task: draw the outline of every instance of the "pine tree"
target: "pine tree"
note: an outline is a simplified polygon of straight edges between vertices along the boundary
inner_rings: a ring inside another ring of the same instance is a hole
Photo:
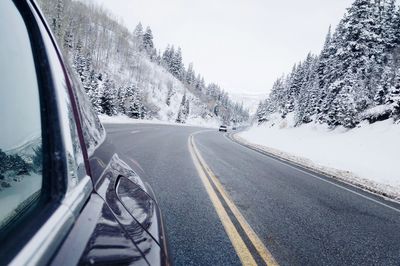
[[[170,71],[174,76],[180,80],[182,80],[183,65],[182,58],[181,48],[179,47],[177,51],[174,53],[173,54],[170,66]]]
[[[144,48],[150,56],[154,51],[153,36],[150,27],[147,27],[145,33],[143,35],[143,46]]]
[[[341,36],[344,40],[342,49],[344,49],[342,60],[346,67],[348,67],[350,71],[354,73],[360,70],[362,75],[365,75],[365,68],[370,63],[367,59],[374,57],[377,61],[383,53],[384,46],[381,42],[380,29],[379,22],[376,17],[376,2],[372,0],[356,0],[350,8],[349,8],[347,16],[343,20],[344,27]]]
[[[120,108],[123,109],[125,114],[130,117],[136,117],[138,113],[136,109],[135,110],[135,105],[137,90],[135,83],[127,87],[126,87],[126,88],[123,94],[123,99],[121,103],[122,107]]]
[[[319,85],[320,88],[324,88],[326,84],[327,79],[327,75],[329,67],[329,60],[332,56],[330,47],[331,43],[332,36],[331,31],[331,26],[329,26],[328,32],[326,37],[325,40],[324,46],[321,52],[318,63],[317,69],[317,73],[319,77],[320,84]]]
[[[187,69],[185,77],[185,80],[188,85],[193,85],[195,81],[195,73],[193,67],[193,63],[189,63],[188,69]]]
[[[178,114],[176,121],[178,123],[185,123],[186,117],[187,117],[186,98],[186,92],[185,92],[182,97],[181,103],[179,107]]]
[[[103,94],[100,98],[100,105],[102,112],[103,113],[109,116],[112,116],[116,114],[115,97],[115,86],[112,80],[108,79],[107,79],[104,84]]]
[[[172,45],[170,48],[169,44],[163,53],[162,58],[162,63],[167,70],[170,71],[171,71],[171,68],[173,59],[175,52],[174,48]]]
[[[389,66],[385,66],[382,73],[381,78],[378,83],[377,86],[376,92],[373,99],[375,105],[382,105],[386,103],[387,103],[387,98],[389,91],[390,88],[393,83],[393,71],[391,67]]]
[[[143,51],[144,47],[144,38],[143,27],[140,21],[137,26],[135,28],[133,32],[134,40],[136,49],[140,51]]]
[[[387,98],[386,103],[392,105],[393,109],[393,115],[395,115],[397,119],[398,118],[400,114],[400,70],[398,69],[395,74],[394,80],[394,84],[389,88],[389,92]]]
[[[85,83],[88,78],[89,73],[88,72],[88,68],[90,68],[91,67],[87,65],[88,61],[85,57],[84,54],[83,49],[83,45],[81,40],[78,40],[77,44],[75,48],[73,61],[73,65],[83,85],[85,85]],[[84,88],[87,89],[87,88],[88,87]],[[85,91],[88,92],[88,90]]]
[[[266,121],[267,119],[267,115],[266,108],[268,104],[268,100],[267,98],[264,102],[260,102],[257,109],[256,114],[256,116],[258,124],[260,124]]]
[[[380,3],[380,12],[379,21],[380,31],[382,38],[382,42],[384,46],[385,44],[386,49],[392,49],[396,46],[397,32],[398,31],[397,27],[398,27],[397,23],[398,15],[396,17],[397,11],[396,4],[396,0],[385,0]]]
[[[125,114],[126,113],[125,106],[125,94],[128,89],[123,87],[119,87],[117,90],[117,96],[115,101],[116,107],[116,112],[121,114]]]

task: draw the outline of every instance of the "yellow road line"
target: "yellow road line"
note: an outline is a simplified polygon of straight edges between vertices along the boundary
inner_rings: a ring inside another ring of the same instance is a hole
[[[233,224],[222,204],[202,168],[194,150],[192,139],[193,137],[191,136],[188,144],[191,155],[199,175],[208,194],[220,219],[227,234],[231,242],[243,265],[257,265],[256,261],[255,261],[240,235]]]
[[[213,173],[202,157],[195,144],[192,135],[189,140],[189,149],[193,148],[193,152],[196,156],[195,155],[194,162],[196,158],[199,161],[200,167],[202,164],[203,168],[197,169],[200,175],[200,171],[204,175],[207,182],[209,183],[208,179],[202,170],[204,168],[206,172],[217,189],[238,221],[239,223],[261,257],[267,265],[272,265],[274,266],[278,264],[271,254],[245,219],[231,199],[216,176]],[[217,196],[211,186],[210,186],[218,201],[219,201]],[[248,265],[247,264],[242,261],[243,265]],[[233,224],[228,216],[229,221]],[[243,245],[244,243],[242,239]],[[248,250],[246,246],[247,252]]]

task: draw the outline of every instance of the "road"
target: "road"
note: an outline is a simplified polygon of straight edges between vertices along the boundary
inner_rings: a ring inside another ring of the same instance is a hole
[[[133,167],[140,165],[146,175],[142,178],[152,186],[164,216],[173,261],[174,265],[219,265],[264,264],[270,258],[280,265],[400,265],[400,206],[358,189],[267,156],[236,143],[227,138],[225,134],[201,128],[166,125],[144,124],[108,124],[106,129],[114,144],[121,152],[125,161]]]

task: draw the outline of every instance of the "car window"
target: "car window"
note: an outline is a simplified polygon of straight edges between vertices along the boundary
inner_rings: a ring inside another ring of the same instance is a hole
[[[40,104],[38,82],[28,33],[22,18],[12,1],[0,1],[0,16],[5,23],[0,23],[0,76],[0,159],[0,230],[11,220],[21,214],[26,206],[39,197],[42,187],[42,148]]]
[[[99,119],[94,109],[92,104],[88,98],[81,84],[73,73],[74,73],[70,68],[69,71],[70,75],[74,87],[78,104],[80,110],[82,127],[85,143],[89,156],[90,156],[97,147],[104,141],[106,133],[104,128]]]
[[[59,58],[58,53],[49,35],[45,34],[44,33],[43,38],[46,48],[54,84],[57,97],[57,102],[59,109],[59,119],[61,122],[60,128],[63,138],[67,161],[68,173],[68,190],[72,189],[86,176],[86,172],[82,149],[79,138],[75,116],[67,84],[66,77],[63,66]]]

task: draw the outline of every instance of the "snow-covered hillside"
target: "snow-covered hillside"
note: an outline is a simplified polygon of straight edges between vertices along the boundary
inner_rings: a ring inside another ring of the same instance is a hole
[[[396,0],[378,1],[355,0],[335,30],[329,29],[322,51],[318,55],[308,54],[305,60],[294,65],[290,73],[277,79],[269,95],[259,106],[256,113],[257,125],[240,135],[247,141],[264,146],[271,152],[350,181],[400,198],[400,175],[397,167],[400,162],[398,151],[400,147],[400,29],[400,9]]]
[[[400,173],[398,168],[400,161],[398,154],[400,147],[400,124],[390,119],[372,124],[364,122],[353,129],[347,129],[341,126],[331,130],[328,126],[312,123],[296,127],[294,116],[289,116],[284,119],[277,117],[266,123],[259,126],[254,126],[248,130],[239,134],[242,138],[251,143],[264,146],[271,152],[312,168],[317,169],[350,182],[379,191],[400,199]]]
[[[183,123],[188,121],[213,124],[239,122],[247,120],[249,116],[247,111],[231,100],[226,92],[214,83],[207,84],[202,76],[194,70],[192,63],[187,68],[183,65],[182,50],[171,45],[162,52],[156,49],[150,27],[143,28],[140,22],[135,29],[129,30],[125,27],[106,10],[101,7],[86,2],[69,0],[38,0],[59,44],[70,64],[98,113],[113,116],[122,114],[137,119],[153,119]]]
[[[351,129],[366,120],[372,123],[390,118],[400,119],[400,10],[395,0],[378,1],[355,0],[337,27],[334,31],[329,30],[321,53],[317,55],[309,54],[305,60],[296,64],[288,75],[283,76],[276,81],[269,96],[258,109],[257,115],[259,123],[266,121],[277,112],[283,117],[291,114],[295,117],[296,125],[316,122],[328,125],[332,128],[340,125]]]

